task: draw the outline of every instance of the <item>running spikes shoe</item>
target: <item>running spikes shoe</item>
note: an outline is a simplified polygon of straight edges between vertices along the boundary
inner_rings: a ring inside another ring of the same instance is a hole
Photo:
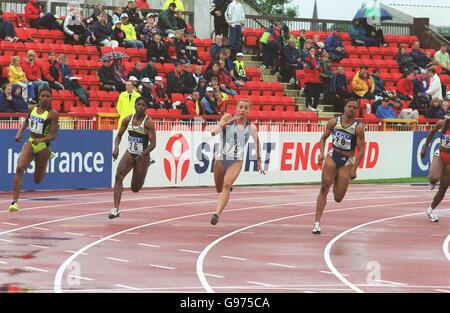
[[[430,190],[434,190],[436,186],[437,183],[429,183],[429,188]]]
[[[219,219],[219,215],[216,213],[214,213],[211,218],[211,223],[212,225],[216,225],[217,224]]]
[[[321,232],[320,222],[315,222],[314,225],[312,232],[314,234],[320,234]]]
[[[113,219],[119,217],[120,217],[120,212],[118,208],[113,208],[110,213],[109,215],[109,219]]]
[[[18,202],[13,202],[9,207],[9,211],[11,212],[15,212],[19,211],[20,208]]]
[[[439,220],[438,216],[432,212],[434,211],[431,207],[426,210],[426,214],[427,214],[431,221],[432,222],[438,222]]]

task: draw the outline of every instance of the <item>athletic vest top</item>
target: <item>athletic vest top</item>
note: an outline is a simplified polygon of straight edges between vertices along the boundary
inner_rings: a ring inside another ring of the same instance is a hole
[[[243,160],[244,156],[244,150],[247,143],[249,139],[251,132],[251,125],[250,120],[246,122],[244,130],[242,131],[239,129],[236,120],[234,122],[223,129],[221,136],[222,142],[220,146],[221,150],[220,153],[228,159],[239,160]]]
[[[239,76],[242,77],[246,77],[246,70],[245,63],[242,61],[235,60],[233,63],[234,63],[236,67],[236,71]]]
[[[49,111],[44,111],[43,113],[39,114],[37,111],[38,107],[34,107],[28,119],[30,132],[36,134],[45,136],[49,134],[51,129],[51,124],[48,118]]]
[[[356,147],[356,129],[359,121],[356,121],[347,128],[343,128],[341,121],[341,116],[339,116],[336,121],[336,125],[332,128],[332,143],[333,147],[341,150],[348,151],[354,151]]]
[[[443,129],[441,133],[440,142],[440,147],[443,147],[447,149],[450,149],[450,119],[446,119]]]
[[[132,154],[139,154],[143,152],[147,147],[149,143],[149,140],[147,135],[147,131],[145,127],[145,123],[149,116],[145,116],[145,117],[139,126],[134,126],[133,123],[135,115],[133,114],[127,127],[128,133],[129,134],[128,139],[128,144],[127,151]]]

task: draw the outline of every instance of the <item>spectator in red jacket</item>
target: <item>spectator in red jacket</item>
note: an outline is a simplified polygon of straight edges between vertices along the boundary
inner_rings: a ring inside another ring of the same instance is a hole
[[[149,2],[148,4],[147,0],[136,0],[135,2],[135,6],[138,8],[146,10],[149,10],[151,8]]]
[[[320,99],[321,86],[320,69],[319,65],[316,58],[316,50],[311,46],[308,50],[308,55],[305,59],[305,67],[304,65],[305,72],[305,76],[303,80],[305,86],[306,104],[308,110],[317,112],[318,111],[317,107]]]
[[[415,76],[413,72],[408,72],[397,82],[396,87],[397,95],[400,99],[405,100],[412,100],[414,95],[414,89],[413,82],[415,78]]]
[[[155,82],[152,88],[152,93],[153,97],[155,100],[155,108],[158,109],[162,109],[164,108],[171,109],[172,107],[170,100],[163,84],[162,77],[158,76],[155,77]]]
[[[233,96],[238,94],[236,91],[237,88],[231,77],[230,73],[225,69],[225,64],[224,60],[219,60],[219,64],[220,68],[219,73],[219,82],[220,86],[225,92],[226,93]]]
[[[36,55],[34,50],[28,50],[26,60],[21,64],[22,68],[28,79],[32,83],[35,90],[37,95],[39,91],[44,86],[48,88],[49,86],[48,82],[42,80],[42,73],[41,64],[36,61]]]
[[[36,0],[30,0],[25,6],[25,18],[26,22],[30,23],[30,26],[36,28],[59,29],[61,28],[57,22],[55,16],[51,13],[43,13],[43,4],[42,4]]]
[[[47,61],[42,64],[42,70],[44,78],[50,85],[51,89],[61,90],[65,89],[63,85],[63,76],[58,65],[58,63],[56,59],[55,54],[52,50],[48,53],[48,57]]]
[[[189,114],[198,116],[199,115],[203,115],[205,114],[202,102],[200,100],[200,93],[197,89],[192,92],[192,96],[188,96],[186,99],[186,107]]]

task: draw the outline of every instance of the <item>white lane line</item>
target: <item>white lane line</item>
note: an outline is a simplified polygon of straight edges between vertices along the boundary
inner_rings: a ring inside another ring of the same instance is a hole
[[[79,276],[77,275],[69,274],[68,277],[76,279],[89,281],[93,281],[95,279]]]
[[[23,268],[27,269],[40,272],[49,272],[48,270],[36,268],[34,267],[31,267],[27,266]]]
[[[76,253],[76,251],[68,250],[67,250],[64,252],[72,254]],[[81,253],[81,255],[88,255],[88,253]]]
[[[407,284],[396,282],[385,280],[374,279],[374,281],[378,282],[392,285],[407,286]]]
[[[157,245],[142,243],[137,243],[137,245],[148,247],[157,248],[161,248],[159,247],[161,246]]]
[[[164,269],[171,270],[175,270],[175,268],[166,266],[151,264],[148,265],[151,267],[152,267]]]
[[[222,255],[221,257],[223,258],[237,260],[243,261],[247,261],[247,259],[243,258],[230,256]]]
[[[329,271],[318,271],[321,273],[334,275],[334,273]],[[342,276],[347,277],[350,275],[340,273],[342,274]]]
[[[212,274],[209,274],[205,273],[205,277],[206,276],[217,278],[224,278],[224,276]]]
[[[450,246],[449,248],[450,240],[450,234],[449,234],[444,241],[443,246],[443,250],[444,254],[448,260],[449,262],[450,260],[450,250],[449,252]]]
[[[142,289],[130,286],[119,284],[115,284],[114,286],[127,289],[130,290],[138,291],[142,290]]]
[[[269,265],[280,267],[288,268],[292,269],[297,267],[296,266],[283,264],[275,263],[266,263]]]
[[[9,243],[13,243],[13,241],[5,239],[0,239],[0,241]]]
[[[29,246],[42,249],[48,249],[51,247],[39,245],[30,244]]]
[[[8,264],[8,262],[2,261],[0,261],[0,264]]]
[[[213,247],[218,244],[225,239],[234,235],[244,230],[256,227],[270,223],[282,221],[293,218],[297,218],[305,216],[309,216],[315,214],[315,212],[308,212],[310,213],[305,213],[274,219],[251,225],[241,228],[222,236],[209,244],[202,252],[198,258],[196,266],[197,275],[200,281],[206,292],[210,293],[214,293],[214,291],[209,284],[207,280],[204,276],[203,270],[203,266],[206,256]],[[393,206],[415,204],[423,203],[427,203],[430,201],[419,201],[415,202],[409,201],[411,202],[389,203],[351,207],[340,209],[329,210],[328,213],[337,212],[351,211],[355,210],[379,207]],[[295,205],[304,204],[306,203],[297,203],[293,203],[277,204],[275,205],[278,207],[290,205]],[[398,196],[390,197],[384,197],[381,199],[385,200],[393,198],[407,198],[407,196]],[[367,200],[380,199],[380,197],[376,198],[359,198],[359,200]],[[422,197],[424,196],[418,195],[412,195],[415,197]],[[344,277],[339,278],[342,280],[346,281]],[[265,207],[270,207],[273,205],[262,206]],[[70,264],[68,259],[67,261],[69,265]],[[356,288],[362,292],[359,288],[355,287]],[[424,214],[422,213],[416,213],[419,214]]]
[[[247,281],[248,284],[256,285],[260,286],[269,287],[276,287],[273,285],[267,284],[259,282],[253,281]]]
[[[84,234],[69,232],[63,232],[68,235],[79,236],[84,236]]]
[[[105,258],[113,261],[124,262],[130,262],[130,260],[115,258],[110,257],[107,257]]]
[[[34,229],[44,231],[50,231],[50,229],[41,227],[31,227]]]
[[[366,226],[385,221],[397,219],[414,216],[423,215],[423,212],[418,213],[400,215],[376,220],[362,224],[356,226],[348,229],[337,236],[330,241],[325,248],[323,255],[326,263],[328,267],[334,274],[339,280],[355,291],[359,293],[364,293],[364,291],[346,279],[342,275],[335,267],[331,260],[331,250],[334,244],[341,238],[355,230],[357,230]],[[393,203],[389,205],[400,205],[397,203]],[[450,209],[440,210],[442,211],[449,211]]]
[[[200,254],[202,252],[198,251],[190,250],[182,249],[178,249],[178,251],[183,252],[196,254]]]
[[[18,224],[7,222],[2,222],[2,224],[13,226],[18,226]]]
[[[178,220],[201,216],[210,215],[210,211],[201,213],[191,214],[167,219],[141,225],[120,231],[109,235],[79,249],[76,254],[74,254],[65,260],[59,267],[54,279],[54,293],[61,293],[62,277],[65,270],[81,253],[101,243],[107,239],[132,231],[150,226],[157,225]],[[229,210],[228,212],[238,212],[257,209],[285,206],[312,204],[316,204],[316,199],[311,201],[295,202],[287,203],[256,206]],[[109,212],[100,212],[89,214],[80,215],[54,220],[48,221],[11,230],[10,231],[0,232],[0,235],[28,228],[32,226],[36,226],[46,224],[92,216],[102,215]],[[181,205],[178,203],[164,205],[150,206],[124,210],[121,212],[130,211],[138,211],[148,209],[162,208],[178,206]],[[422,195],[409,195],[402,196],[394,195],[396,196],[383,197],[384,200],[389,199],[396,199],[403,198],[422,197]],[[184,206],[211,203],[216,203],[218,200],[207,200],[188,203],[184,203]],[[370,197],[366,198],[358,197],[354,198],[348,198],[347,201],[359,200],[357,201],[379,199],[379,197],[375,198]],[[252,198],[245,198],[235,199],[234,201],[258,200],[262,197],[254,197]],[[307,215],[315,214],[315,212],[312,212],[303,214],[291,216],[283,219]],[[330,210],[327,212],[333,212],[351,210],[356,208],[351,208],[349,209],[342,209]],[[200,263],[198,259],[197,264],[197,271],[203,267],[203,259]],[[430,201],[424,201],[420,202],[406,202],[401,204],[408,204],[427,203]],[[200,278],[203,286],[206,286],[204,282],[208,283],[205,278]],[[213,242],[215,243],[222,240],[226,237],[222,237]],[[213,292],[210,287],[207,292]],[[277,196],[272,196],[271,198],[277,198]],[[207,251],[203,250],[206,256]],[[212,247],[210,244],[208,251]],[[381,206],[386,206],[386,204],[382,204]],[[198,274],[199,278],[202,274]]]
[[[450,290],[439,289],[435,289],[435,291],[446,293],[450,293]]]

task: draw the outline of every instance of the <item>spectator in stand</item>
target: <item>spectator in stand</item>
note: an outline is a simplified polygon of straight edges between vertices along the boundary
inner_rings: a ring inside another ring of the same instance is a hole
[[[288,82],[292,85],[295,85],[296,81],[296,70],[299,69],[302,60],[300,52],[296,47],[296,42],[295,38],[291,38],[288,43],[283,49],[282,66],[281,76],[282,76],[284,82]]]
[[[163,84],[162,77],[158,76],[155,77],[155,82],[152,88],[152,93],[153,97],[155,100],[155,108],[158,109],[171,109],[172,107],[169,96],[168,95],[165,89]]]
[[[42,80],[42,72],[41,65],[36,59],[36,54],[34,50],[28,50],[26,59],[22,64],[22,68],[27,78],[33,85],[35,89],[35,94],[38,94],[39,90],[43,87],[49,87],[48,82]]]
[[[318,58],[320,58],[322,53],[324,50],[324,43],[320,41],[320,37],[318,34],[314,34],[312,40],[312,45],[316,51],[316,54]]]
[[[174,13],[176,9],[176,4],[174,3],[170,3],[168,9],[163,10],[160,14],[159,16],[159,20],[158,25],[165,35],[174,34],[177,29],[178,29],[176,19],[174,15]]]
[[[428,80],[429,78],[429,87],[427,91],[426,92],[430,97],[432,99],[436,98],[440,100],[441,101],[443,101],[442,86],[441,81],[438,75],[437,76],[436,68],[433,66],[428,69],[427,76]]]
[[[208,83],[209,82],[211,81],[211,77],[216,76],[214,77],[219,77],[219,74],[220,66],[219,62],[215,61],[214,61],[210,64],[212,64],[211,70],[209,70],[205,73],[204,77]]]
[[[35,93],[33,84],[29,81],[26,75],[21,66],[20,57],[16,55],[12,57],[10,66],[8,68],[8,77],[9,83],[16,85],[16,84],[22,87],[23,93],[23,98],[27,100],[28,103],[35,104],[38,102],[34,101]]]
[[[383,31],[381,28],[377,30],[373,25],[369,25],[367,21],[367,19],[361,19],[361,23],[366,30],[367,37],[373,39],[371,40],[375,40],[374,43],[376,43],[378,47],[379,46],[387,47],[388,46],[385,42]]]
[[[184,64],[185,63],[189,61],[187,55],[186,44],[184,34],[185,33],[181,30],[177,30],[175,33],[175,38],[173,39],[176,49],[176,56],[178,60],[179,61]]]
[[[77,3],[71,3],[69,6],[69,13],[64,20],[63,27],[65,38],[65,43],[74,44],[80,44],[85,45],[95,41],[96,38],[92,38],[92,33],[83,22]]]
[[[125,34],[124,42],[124,46],[128,48],[137,48],[141,49],[145,47],[142,41],[138,40],[137,39],[136,32],[134,26],[129,22],[129,18],[126,12],[121,15],[121,23],[122,21],[121,29]]]
[[[446,45],[442,44],[439,51],[436,52],[434,56],[435,61],[442,69],[441,74],[445,74],[450,75],[450,57],[448,52],[447,51],[448,47]]]
[[[225,110],[226,102],[228,99],[228,95],[225,93],[223,93],[219,90],[215,90],[213,94],[214,94],[214,98],[216,101],[217,110],[220,115],[222,115]]]
[[[413,83],[413,89],[414,95],[413,100],[410,105],[410,108],[419,110],[424,111],[425,109],[428,105],[430,100],[430,96],[427,93],[428,88],[427,75],[427,71],[423,70],[421,70],[419,74],[416,75],[416,78]]]
[[[200,94],[198,90],[194,90],[192,93],[192,96],[187,96],[185,105],[188,112],[188,114],[197,116],[205,114],[203,106],[201,101],[200,100]]]
[[[373,99],[375,90],[375,83],[368,71],[368,67],[366,65],[362,65],[354,77],[352,81],[352,85],[353,93],[356,98],[363,99]]]
[[[220,35],[223,36],[228,37],[229,29],[228,25],[225,18],[225,11],[226,13],[228,7],[232,0],[212,0],[211,3],[210,10],[210,14],[213,15],[214,19],[214,30],[216,35]]]
[[[118,125],[122,125],[122,122],[124,118],[135,113],[135,100],[141,96],[135,89],[131,81],[126,81],[126,90],[120,93],[119,97],[117,101],[117,105],[116,109],[119,116]]]
[[[202,68],[202,66],[198,65],[197,66],[196,64],[194,73],[193,75],[196,82],[196,86],[198,86],[201,79],[203,79]]]
[[[204,97],[201,101],[202,104],[204,108],[207,115],[219,115],[218,111],[217,102],[214,96],[214,90],[211,86],[206,88],[206,93]]]
[[[242,52],[240,52],[236,54],[236,59],[233,63],[234,67],[231,73],[234,80],[243,82],[247,82],[250,80],[249,79],[246,74],[246,70],[247,66],[243,59],[244,56]]]
[[[184,6],[183,1],[179,0],[166,0],[162,8],[163,10],[167,10],[170,6],[170,4],[174,3],[178,9],[182,12],[186,11],[185,10]]]
[[[183,93],[192,93],[195,88],[197,87],[197,83],[195,78],[192,72],[192,65],[189,63],[185,63],[184,66],[184,71],[182,75],[182,77],[184,89]]]
[[[339,29],[334,29],[334,30],[333,34],[329,35],[326,40],[325,43],[325,50],[329,53],[330,57],[331,62],[337,62],[344,58],[347,54],[344,48],[342,39],[341,38],[341,34]]]
[[[448,118],[449,114],[449,105],[448,100],[447,102],[446,100],[442,102],[442,108],[444,112],[446,118]]]
[[[3,12],[4,11],[0,10],[0,39],[1,39],[14,42],[14,41],[18,41],[19,39],[16,35],[16,33],[14,25],[9,21],[3,19]]]
[[[230,74],[225,68],[225,63],[222,59],[219,62],[219,83],[223,91],[228,94],[233,96],[238,94],[236,91],[237,87],[235,83],[234,83]]]
[[[273,67],[272,50],[269,44],[269,40],[270,36],[273,32],[275,26],[272,25],[266,29],[259,40],[260,51],[261,51],[260,55],[263,60],[263,64],[259,67],[262,69],[271,68]],[[280,24],[282,23],[280,22],[276,22]]]
[[[47,61],[42,64],[42,70],[44,79],[47,81],[52,89],[61,90],[65,89],[63,85],[63,79],[62,74],[59,68],[58,63],[56,59],[55,53],[51,50],[48,54],[48,58]]]
[[[434,64],[433,60],[431,58],[429,53],[428,52],[426,53],[421,50],[419,41],[415,41],[412,46],[412,48],[410,54],[417,66],[418,66],[422,69],[425,69],[429,67]]]
[[[352,21],[352,23],[349,28],[349,34],[352,40],[353,45],[356,46],[379,46],[377,39],[372,37],[368,37],[367,34],[367,30],[363,25],[360,19],[357,19]]]
[[[153,58],[153,59],[157,60],[155,62],[163,64],[169,62],[170,60],[166,44],[161,41],[161,35],[159,34],[155,34],[154,39],[154,41],[151,41],[148,48],[147,53],[147,57],[149,60]]]
[[[407,73],[413,71],[419,72],[419,68],[417,64],[415,63],[413,58],[407,53],[407,48],[405,45],[401,45],[397,56],[397,63],[398,63],[400,67],[400,71],[403,73]]]
[[[155,66],[155,60],[151,58],[150,60],[149,58],[147,65],[144,67],[143,72],[143,77],[147,77],[150,79],[151,83],[154,83],[155,78],[158,74],[158,71],[156,67]]]
[[[76,78],[73,74],[72,68],[68,64],[68,58],[66,54],[60,54],[58,57],[58,66],[62,76],[62,81],[65,89],[72,91],[79,96],[83,104],[88,105],[89,103],[89,94],[80,84]]]
[[[121,92],[125,90],[125,86],[126,85],[121,82],[116,81],[115,76],[113,64],[113,61],[104,61],[102,66],[98,69],[97,76],[101,84],[102,89],[104,90],[108,90],[119,91]]]
[[[150,4],[146,1],[148,0],[136,0],[135,3],[136,7],[142,10],[149,10],[151,9]]]
[[[134,76],[139,81],[137,82],[141,82],[144,77],[149,77],[145,74],[147,74],[144,70],[143,64],[142,61],[136,61],[134,66],[127,75],[130,80],[131,75],[132,76]]]
[[[139,79],[138,81],[137,77],[133,76],[131,76],[127,79],[132,82],[135,90],[139,92],[139,86],[140,88]]]
[[[124,40],[126,35],[124,31],[122,29],[122,24],[121,20],[119,20],[115,22],[113,29],[113,39],[118,42],[119,47],[124,47]]]
[[[167,93],[169,97],[171,97],[173,92],[174,93],[183,93],[185,89],[185,88],[183,80],[183,71],[181,62],[176,62],[175,65],[175,70],[167,74]]]
[[[384,97],[380,106],[379,105],[376,111],[376,117],[380,119],[392,118],[393,119],[397,118],[397,114],[395,112],[389,104],[389,98],[385,97]]]
[[[202,100],[206,93],[207,83],[206,79],[202,78],[199,81],[197,88],[194,90],[198,90],[200,94],[200,100],[201,98]],[[217,80],[218,82],[218,79]]]
[[[304,44],[303,46],[303,50],[301,52],[301,57],[303,61],[309,56],[309,52],[308,52],[311,47],[313,47],[313,41],[311,39],[307,39]]]
[[[14,108],[12,93],[12,84],[4,84],[0,90],[0,113],[12,113],[16,112]]]
[[[114,60],[113,63],[113,68],[116,81],[120,82],[124,84],[125,84],[128,79],[124,66],[122,64],[122,59],[118,59],[120,60]]]
[[[196,45],[194,42],[194,35],[192,32],[188,32],[187,34],[186,47],[186,54],[188,59],[191,64],[198,64],[202,65],[203,61],[199,58],[198,50]]]
[[[397,82],[396,87],[396,91],[397,97],[398,97],[402,100],[412,101],[414,98],[414,89],[413,82],[415,79],[415,74],[412,72],[408,72],[404,73],[402,78]]]
[[[323,92],[324,96],[323,98],[325,102],[325,103],[329,103],[331,99],[331,95],[329,91],[329,85],[331,77],[333,74],[333,72],[331,68],[331,62],[329,58],[329,54],[325,51],[324,50],[321,54],[319,62],[321,82],[323,83]]]
[[[121,16],[123,12],[123,8],[121,7],[116,7],[114,10],[114,12],[112,18],[113,25],[117,24],[115,23],[119,21],[120,21],[120,16]]]
[[[143,98],[144,97],[147,101],[148,105],[148,108],[153,108],[154,106],[154,99],[152,93],[152,84],[150,78],[146,77],[145,76],[142,80],[142,83],[139,89],[139,92]]]
[[[271,50],[269,55],[273,60],[273,68],[271,72],[272,75],[276,75],[279,76],[280,74],[280,65],[282,52],[283,48],[283,44],[281,36],[281,23],[276,23],[272,33],[270,35],[268,39],[268,44]]]
[[[215,41],[213,45],[212,45],[210,50],[210,54],[212,58],[212,59],[216,59],[218,57],[221,50],[223,46],[222,45],[222,36],[220,35],[216,35],[215,37]]]
[[[106,22],[109,27],[112,28],[114,24],[113,25],[113,20],[111,15],[110,15],[106,12],[103,4],[98,4],[95,8],[93,13],[90,18],[92,18],[94,22],[94,23],[99,21],[99,17],[101,13],[105,13],[106,17]]]
[[[376,96],[382,96],[386,94],[385,82],[380,78],[380,72],[379,68],[374,68],[372,72],[372,77],[374,81],[375,85],[375,89],[374,94]]]
[[[182,13],[178,8],[175,13],[175,18],[178,30],[186,30],[188,26],[184,19],[184,17]]]
[[[157,25],[155,21],[155,17],[154,14],[150,13],[146,15],[146,22],[145,24],[141,24],[136,27],[136,32],[137,32],[140,39],[144,44],[146,48],[148,48],[151,41],[153,41],[156,34],[158,34],[162,35],[162,32]]]
[[[344,110],[345,101],[349,93],[348,83],[345,74],[344,68],[341,66],[339,66],[336,73],[334,73],[331,77],[329,86],[330,90],[331,98],[331,103],[333,104],[335,112],[343,112]]]
[[[96,43],[103,46],[117,48],[119,45],[118,41],[114,40],[113,39],[114,36],[112,28],[107,22],[107,16],[106,12],[101,12],[98,16],[98,21],[94,24],[93,28],[93,32],[96,39]]]
[[[308,57],[305,60],[305,76],[303,81],[305,85],[306,103],[307,109],[315,112],[319,111],[317,107],[320,99],[321,86],[320,69],[315,53],[315,49],[311,46],[308,51],[309,53]]]
[[[242,52],[242,30],[245,24],[245,15],[244,10],[242,4],[242,0],[234,0],[229,4],[225,14],[225,18],[227,22],[230,27],[230,43],[232,47],[234,53]],[[280,40],[281,38],[281,32],[280,34]]]
[[[36,0],[29,0],[25,6],[25,21],[29,23],[31,27],[36,28],[59,29],[61,29],[57,21],[55,16],[51,13],[43,13],[43,4]]]
[[[283,44],[285,47],[289,45],[289,42],[292,38],[295,42],[295,47],[298,51],[299,47],[299,42],[295,37],[290,31],[289,27],[287,25],[283,25],[282,28],[282,36]]]
[[[441,100],[437,98],[432,98],[432,99],[429,106],[426,110],[425,115],[427,118],[434,119],[440,119],[444,117],[445,115],[445,113],[441,105]]]
[[[300,30],[300,33],[297,39],[298,44],[298,48],[301,52],[304,48],[304,45],[306,40],[307,40],[306,34],[306,30],[302,30],[304,29]]]
[[[22,87],[19,85],[13,85],[12,88],[12,101],[14,112],[25,113],[29,111],[29,106],[27,102],[25,100],[22,95]]]
[[[171,62],[174,63],[177,61],[176,48],[174,40],[175,35],[173,34],[169,34],[166,39],[166,42],[168,54]]]
[[[419,117],[419,112],[410,108],[403,108],[403,106],[401,102],[399,101],[395,101],[393,102],[393,106],[392,108],[396,115],[397,115],[397,119],[416,119],[416,121]]]
[[[136,8],[135,2],[133,0],[129,0],[127,3],[127,6],[124,8],[123,13],[127,14],[130,24],[133,24],[131,25],[136,26],[142,22],[142,16],[140,10],[141,9]]]

